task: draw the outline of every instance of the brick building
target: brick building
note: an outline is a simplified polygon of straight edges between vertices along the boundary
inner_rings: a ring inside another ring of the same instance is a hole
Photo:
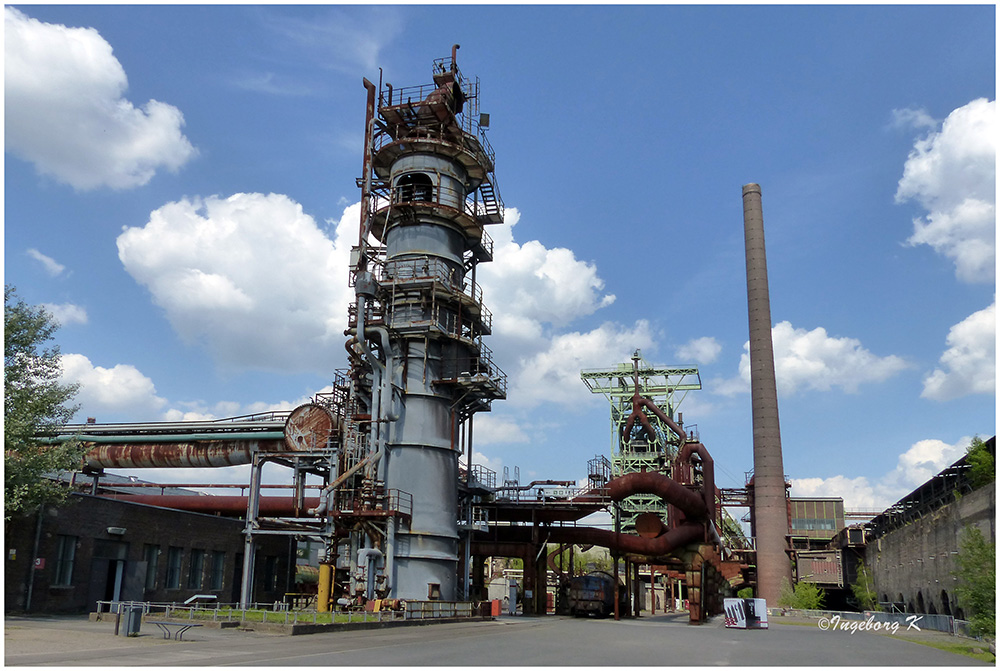
[[[244,550],[244,521],[115,500],[74,492],[63,506],[46,506],[40,513],[12,519],[6,525],[5,608],[6,612],[87,612],[95,609],[97,601],[134,600],[157,602],[181,602],[196,594],[215,594],[218,603],[239,602]],[[267,603],[281,600],[292,588],[295,554],[294,540],[277,536],[258,539],[252,600]]]

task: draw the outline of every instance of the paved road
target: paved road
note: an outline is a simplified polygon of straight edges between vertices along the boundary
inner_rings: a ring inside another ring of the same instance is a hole
[[[816,627],[775,624],[766,632],[725,629],[720,618],[701,626],[688,626],[683,618],[663,615],[623,621],[543,617],[513,617],[492,621],[348,631],[290,637],[251,632],[205,628],[190,630],[183,641],[162,640],[158,631],[147,624],[137,638],[114,637],[112,622],[90,623],[84,618],[5,618],[5,664],[53,666],[467,666],[689,666],[854,665],[935,666],[976,665],[980,662],[887,635],[823,631]],[[926,631],[925,636],[947,637]]]

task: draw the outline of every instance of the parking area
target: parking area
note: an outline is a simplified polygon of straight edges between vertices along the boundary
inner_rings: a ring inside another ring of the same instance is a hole
[[[114,636],[114,622],[91,622],[85,617],[5,617],[5,664],[48,666],[476,666],[691,666],[718,665],[745,666],[874,666],[936,666],[979,665],[976,660],[924,646],[897,636],[862,632],[824,631],[809,623],[774,623],[768,631],[726,630],[720,617],[700,626],[686,625],[686,616],[663,615],[622,621],[555,617],[504,617],[497,620],[334,632],[299,636],[207,627],[193,629],[180,641],[163,639],[156,627],[143,625],[138,637]],[[920,632],[929,637],[950,637],[932,632]]]

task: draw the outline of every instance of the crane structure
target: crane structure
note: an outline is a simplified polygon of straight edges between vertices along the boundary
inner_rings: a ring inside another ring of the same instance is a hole
[[[636,350],[630,362],[605,369],[589,369],[581,371],[581,378],[592,393],[604,395],[609,400],[611,417],[611,478],[644,471],[655,472],[672,478],[674,461],[681,446],[681,439],[663,416],[683,427],[683,415],[676,410],[689,391],[702,389],[698,367],[670,367],[650,365],[642,359],[641,351]],[[616,528],[625,533],[636,533],[636,519],[643,515],[656,515],[665,523],[667,519],[667,502],[654,494],[635,494],[620,502],[614,510]],[[685,431],[697,441],[697,427],[688,427]]]

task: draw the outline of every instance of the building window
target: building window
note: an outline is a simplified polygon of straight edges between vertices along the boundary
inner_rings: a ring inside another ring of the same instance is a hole
[[[150,590],[156,589],[156,581],[158,569],[158,560],[160,552],[160,545],[149,544],[144,545],[144,559],[146,563],[145,589]]]
[[[218,591],[223,589],[225,560],[226,553],[223,551],[213,551],[211,557],[211,562],[209,568],[209,576],[208,581],[210,590]]]
[[[73,571],[75,560],[75,551],[78,538],[74,536],[63,535],[59,535],[58,540],[56,556],[55,578],[52,585],[67,586],[72,584]]]
[[[201,590],[202,585],[202,579],[204,571],[204,565],[205,551],[201,549],[191,549],[190,568],[187,581],[187,589]]]
[[[409,173],[400,177],[396,183],[397,202],[432,202],[433,198],[433,182],[430,176],[422,173]]]
[[[183,552],[183,548],[170,546],[168,549],[166,585],[166,589],[179,589],[181,584],[181,568]]]
[[[803,530],[835,530],[835,520],[827,518],[794,518],[792,521],[792,529]]]

